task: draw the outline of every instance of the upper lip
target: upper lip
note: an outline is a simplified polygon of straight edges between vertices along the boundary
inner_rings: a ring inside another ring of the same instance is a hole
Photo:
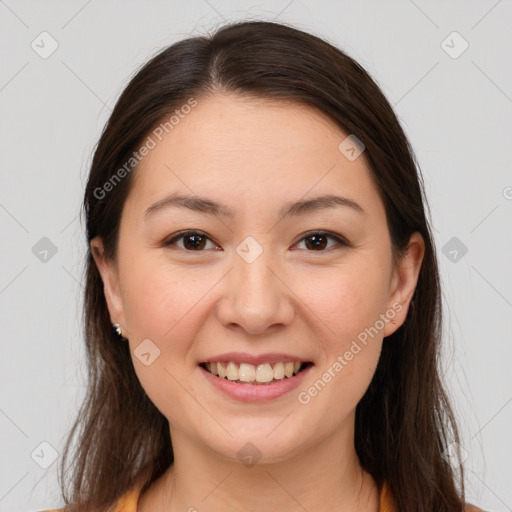
[[[312,361],[297,356],[281,353],[268,353],[257,355],[241,352],[231,352],[210,357],[210,358],[203,360],[200,364],[204,363],[225,362],[245,363],[255,365],[267,363],[288,362],[299,362],[303,363]]]

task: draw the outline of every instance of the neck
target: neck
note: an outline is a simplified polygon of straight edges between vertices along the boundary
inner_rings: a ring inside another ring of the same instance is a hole
[[[351,512],[377,512],[379,507],[379,495],[377,486],[372,477],[361,468],[354,446],[352,428],[343,430],[283,461],[270,463],[259,462],[252,466],[247,466],[238,461],[229,460],[200,445],[182,432],[172,431],[172,439],[174,451],[174,463],[154,485],[152,496],[139,501],[139,511],[149,510],[163,512],[196,510],[229,512],[243,510],[286,510],[292,512],[305,510]]]

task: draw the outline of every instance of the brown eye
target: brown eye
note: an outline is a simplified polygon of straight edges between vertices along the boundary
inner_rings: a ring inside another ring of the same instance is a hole
[[[323,252],[328,245],[328,240],[330,239],[335,241],[334,247],[331,245],[328,249],[334,248],[338,246],[348,246],[349,244],[341,237],[332,233],[324,232],[313,232],[302,238],[301,242],[305,240],[305,246],[308,251]]]
[[[203,252],[206,248],[207,243],[210,242],[214,249],[219,247],[204,233],[197,231],[186,231],[176,235],[164,243],[164,247],[176,246],[188,252]],[[333,233],[318,231],[320,232],[312,232],[304,236],[300,242],[304,241],[306,249],[310,252],[322,252],[344,246],[349,248],[350,244],[345,239],[340,236]],[[183,240],[182,246],[176,242]],[[334,244],[329,245],[329,240],[334,241]]]
[[[164,243],[164,246],[178,245],[175,243],[179,240],[183,240],[183,246],[177,246],[190,252],[202,252],[206,245],[209,240],[211,242],[210,238],[203,233],[195,231],[189,231],[187,232],[183,232],[172,238]],[[213,247],[217,247],[213,242],[212,243]]]

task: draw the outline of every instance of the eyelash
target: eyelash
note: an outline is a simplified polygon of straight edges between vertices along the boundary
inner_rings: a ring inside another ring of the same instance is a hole
[[[326,249],[316,251],[314,250],[307,250],[307,252],[327,252],[334,249],[338,249],[342,247],[351,247],[351,244],[345,239],[339,235],[328,231],[312,231],[305,234],[297,243],[301,242],[308,238],[315,236],[324,236],[334,240],[337,242],[337,246]],[[176,241],[191,235],[198,235],[207,239],[215,244],[211,238],[205,233],[201,231],[190,230],[179,233],[163,243],[164,248],[174,245]],[[206,250],[196,250],[198,251],[183,249],[185,248],[178,247],[178,248],[190,253],[195,252],[203,252]]]

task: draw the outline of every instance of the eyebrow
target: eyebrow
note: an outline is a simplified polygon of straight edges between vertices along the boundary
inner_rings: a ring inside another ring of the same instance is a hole
[[[196,212],[228,218],[234,218],[234,213],[228,206],[208,198],[195,195],[185,195],[176,193],[156,202],[147,208],[145,215],[145,219],[156,213],[171,208],[185,208]],[[328,194],[315,197],[310,199],[287,203],[278,211],[278,220],[280,221],[289,216],[296,216],[339,206],[348,207],[362,214],[366,213],[358,203],[351,199],[341,196]]]

